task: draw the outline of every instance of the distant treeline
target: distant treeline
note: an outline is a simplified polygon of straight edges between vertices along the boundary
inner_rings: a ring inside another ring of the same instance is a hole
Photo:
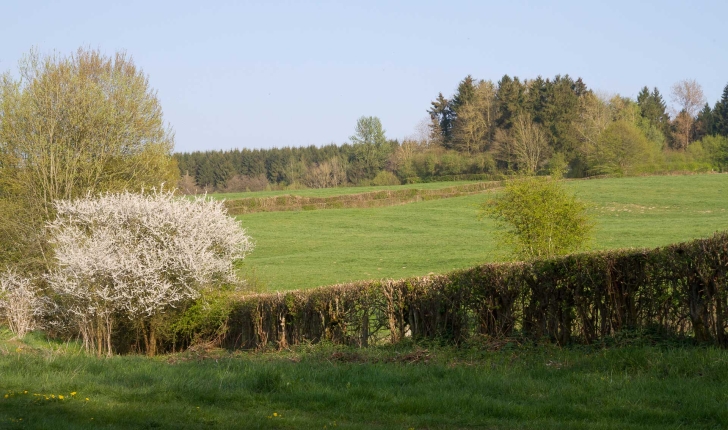
[[[682,171],[725,170],[728,166],[728,84],[713,108],[706,102],[700,85],[691,79],[678,82],[671,89],[670,97],[677,109],[670,110],[659,89],[643,87],[636,100],[617,95],[605,96],[594,92],[580,79],[557,75],[552,79],[521,80],[507,75],[496,83],[466,77],[458,85],[454,95],[448,99],[441,92],[428,110],[429,118],[413,136],[402,141],[387,140],[377,117],[361,117],[350,143],[338,145],[182,153],[175,155],[182,175],[181,188],[189,192],[259,190],[272,187],[331,187],[345,185],[383,185],[476,175],[561,173],[571,178],[605,174],[632,174]]]

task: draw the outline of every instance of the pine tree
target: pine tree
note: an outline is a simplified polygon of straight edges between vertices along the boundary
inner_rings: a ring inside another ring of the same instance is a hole
[[[458,109],[467,104],[472,102],[475,96],[476,86],[477,84],[475,80],[471,75],[467,75],[459,84],[457,89],[456,94],[453,98],[451,105],[451,109],[455,114],[457,116]]]
[[[667,106],[658,89],[654,88],[651,94],[645,85],[640,92],[637,98],[637,103],[640,108],[641,116],[647,120],[652,126],[661,131],[664,135],[668,135],[670,122],[667,112]]]
[[[504,75],[498,83],[498,87],[496,95],[497,109],[497,115],[496,124],[499,128],[506,129],[510,129],[515,118],[522,110],[521,104],[524,87],[516,76],[513,80],[508,75]]]
[[[439,92],[437,99],[431,103],[431,108],[427,111],[434,123],[439,124],[439,130],[434,130],[432,131],[441,134],[443,145],[447,146],[451,139],[451,135],[453,115],[450,102]]]
[[[695,140],[701,140],[704,136],[714,134],[714,128],[713,112],[707,102],[704,107],[698,114],[695,123]]]
[[[721,99],[716,104],[713,110],[712,123],[713,126],[711,134],[717,134],[728,137],[728,85],[725,86]]]

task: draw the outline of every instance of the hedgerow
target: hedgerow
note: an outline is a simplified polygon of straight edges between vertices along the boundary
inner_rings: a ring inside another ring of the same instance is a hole
[[[249,295],[236,300],[231,311],[226,342],[229,347],[258,348],[278,347],[326,340],[335,343],[366,346],[372,343],[396,342],[406,337],[417,339],[436,339],[458,343],[474,336],[508,337],[516,335],[563,344],[576,342],[589,343],[611,336],[623,329],[652,328],[673,335],[692,336],[696,341],[728,346],[726,327],[728,323],[728,233],[723,232],[709,238],[652,249],[629,249],[584,253],[527,262],[486,264],[442,275],[392,280],[380,280],[343,284],[302,291]]]

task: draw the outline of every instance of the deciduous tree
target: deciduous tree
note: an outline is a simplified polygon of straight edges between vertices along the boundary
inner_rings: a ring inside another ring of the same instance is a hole
[[[28,259],[43,252],[37,235],[44,220],[52,218],[53,202],[59,199],[71,199],[93,192],[128,189],[135,190],[157,186],[164,182],[176,183],[179,171],[171,156],[174,139],[173,131],[164,123],[161,105],[146,76],[124,52],[109,57],[96,50],[80,50],[69,56],[54,55],[44,56],[33,50],[21,63],[18,80],[6,74],[0,82],[0,151],[2,155],[0,175],[2,198],[22,202],[22,210],[14,216],[24,216],[26,229],[15,229],[17,236],[3,245],[13,246]]]
[[[480,217],[489,217],[495,220],[499,228],[499,236],[503,243],[510,246],[517,257],[524,259],[544,258],[574,252],[586,245],[593,229],[593,222],[588,214],[586,205],[567,192],[558,181],[546,178],[531,177],[524,179],[510,181],[504,190],[485,203],[481,207]]]
[[[674,84],[672,88],[672,100],[678,106],[675,111],[677,136],[676,137],[676,146],[680,149],[686,149],[690,142],[693,129],[693,123],[698,112],[705,103],[705,98],[701,87],[695,80],[689,79],[685,79]]]

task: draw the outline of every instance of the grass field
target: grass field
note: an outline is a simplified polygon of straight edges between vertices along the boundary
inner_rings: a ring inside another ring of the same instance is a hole
[[[478,206],[487,199],[487,194],[483,194],[381,208],[258,213],[238,216],[258,245],[246,261],[246,270],[257,277],[268,291],[311,287],[355,280],[378,278],[398,278],[444,272],[485,262],[505,260],[507,256],[494,242],[493,225],[489,220],[477,221]],[[627,247],[653,247],[710,235],[715,231],[728,229],[728,174],[663,176],[570,181],[567,186],[591,206],[597,222],[595,238],[590,249],[604,249]],[[359,188],[341,188],[337,192],[361,192]],[[412,187],[435,186],[439,184],[417,184]]]
[[[214,351],[203,353],[190,352],[151,359],[139,355],[98,359],[78,352],[78,345],[52,343],[35,334],[26,344],[8,340],[7,335],[0,335],[0,428],[7,429],[231,429],[447,429],[470,428],[513,429],[714,429],[728,427],[728,351],[672,343],[621,341],[620,347],[578,346],[560,349],[549,345],[473,344],[460,347],[399,345],[358,350],[321,345],[272,354]]]

